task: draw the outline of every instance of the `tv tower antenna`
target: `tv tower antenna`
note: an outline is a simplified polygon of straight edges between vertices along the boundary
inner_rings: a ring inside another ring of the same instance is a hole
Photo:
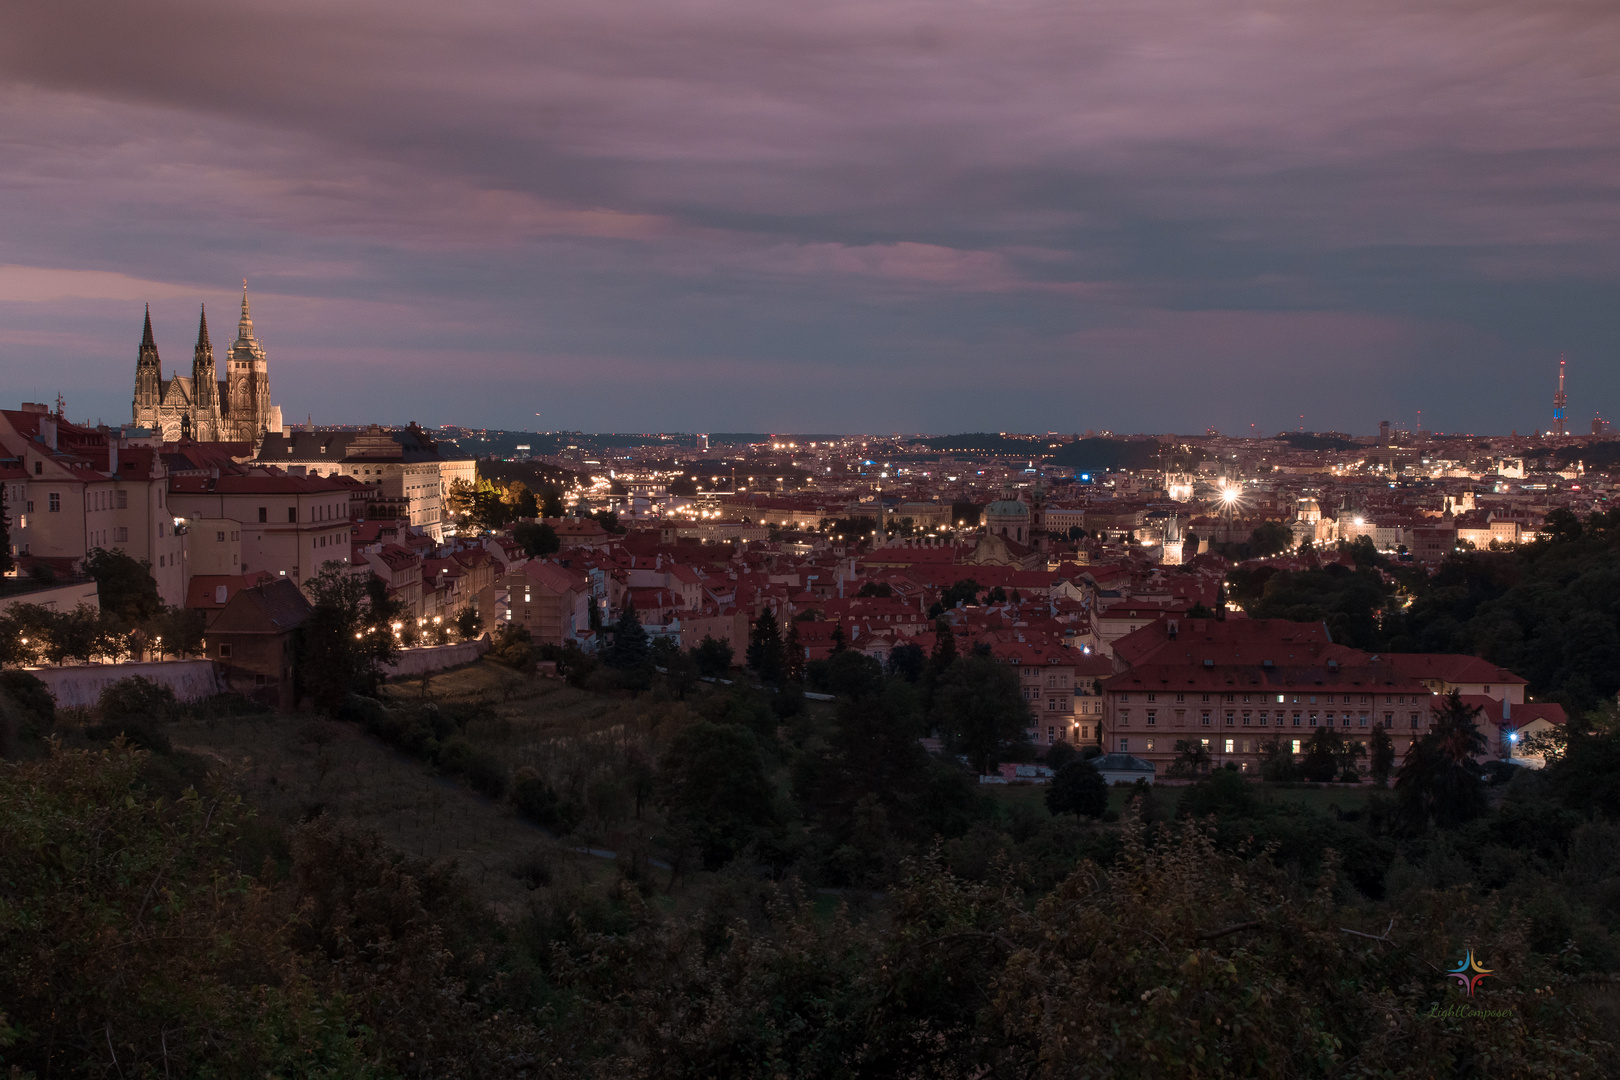
[[[1565,390],[1565,370],[1566,360],[1561,353],[1558,380],[1558,386],[1553,399],[1553,434],[1559,436],[1567,435],[1566,411],[1567,397]]]

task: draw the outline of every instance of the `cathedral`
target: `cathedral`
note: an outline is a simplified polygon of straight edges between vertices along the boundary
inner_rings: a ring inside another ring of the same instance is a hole
[[[266,432],[282,432],[281,409],[271,403],[266,353],[254,336],[245,283],[237,338],[228,351],[226,376],[218,378],[204,310],[202,316],[190,375],[163,379],[148,308],[143,336],[139,350],[133,404],[133,424],[161,433],[163,440],[228,441],[258,443]]]

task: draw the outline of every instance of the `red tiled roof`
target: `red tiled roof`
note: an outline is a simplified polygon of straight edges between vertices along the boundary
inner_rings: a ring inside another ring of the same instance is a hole
[[[1435,679],[1454,684],[1469,683],[1515,685],[1527,685],[1527,680],[1478,657],[1461,654],[1390,653],[1385,657],[1396,670],[1410,677],[1424,679]]]

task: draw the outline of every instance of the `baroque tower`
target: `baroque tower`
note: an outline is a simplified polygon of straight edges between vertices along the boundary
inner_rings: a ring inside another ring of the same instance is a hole
[[[237,337],[228,352],[227,401],[226,412],[237,432],[250,431],[252,438],[257,439],[272,426],[271,407],[266,353],[254,335],[245,280]],[[273,427],[279,428],[279,421]]]

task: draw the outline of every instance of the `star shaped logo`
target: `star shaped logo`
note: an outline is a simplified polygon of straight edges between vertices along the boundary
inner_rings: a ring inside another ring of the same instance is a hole
[[[1479,982],[1484,978],[1494,973],[1492,970],[1483,968],[1475,959],[1470,948],[1465,958],[1456,969],[1451,969],[1446,973],[1451,977],[1457,979],[1466,992],[1467,996],[1472,997]]]

